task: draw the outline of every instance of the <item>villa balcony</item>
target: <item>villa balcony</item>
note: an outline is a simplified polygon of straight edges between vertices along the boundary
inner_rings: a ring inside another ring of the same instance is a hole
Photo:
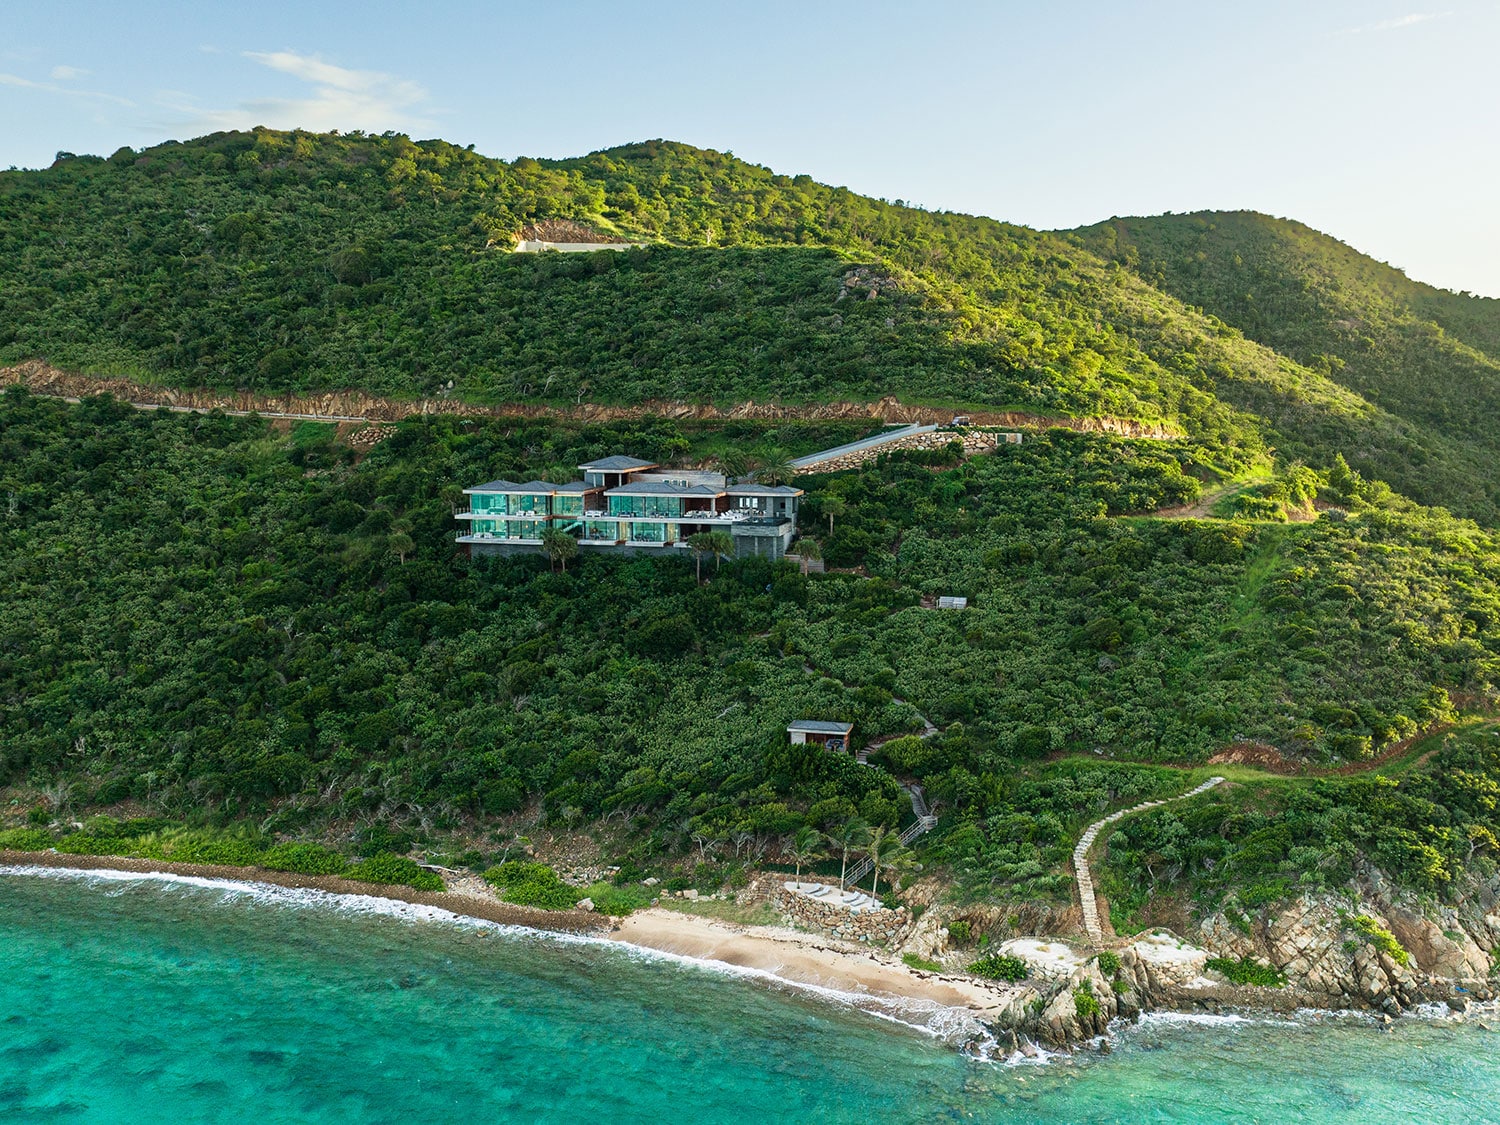
[[[524,512],[513,514],[469,510],[456,513],[454,518],[461,520],[546,520],[553,518],[546,513]]]

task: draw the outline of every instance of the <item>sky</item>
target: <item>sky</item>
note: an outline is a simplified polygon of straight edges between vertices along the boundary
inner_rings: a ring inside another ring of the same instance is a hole
[[[58,151],[98,154],[251,125],[398,132],[470,144],[485,155],[565,157],[656,136],[731,152],[746,160],[880,197],[1056,230],[1119,216],[1245,208],[1300,220],[1433,285],[1500,296],[1500,0],[1315,0],[1235,3],[912,0],[598,3],[587,0],[330,4],[315,0],[185,4],[131,0],[0,0],[0,167],[45,167]]]

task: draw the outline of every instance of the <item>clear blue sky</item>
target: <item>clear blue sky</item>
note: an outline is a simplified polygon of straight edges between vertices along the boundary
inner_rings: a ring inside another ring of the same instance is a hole
[[[1130,214],[1244,207],[1300,219],[1436,285],[1500,295],[1500,0],[1401,0],[1214,3],[969,2],[735,3],[460,2],[333,4],[260,0],[252,4],[11,0],[0,11],[0,166],[44,166],[57,150],[97,153],[249,125],[405,131],[417,138],[439,136],[494,156],[566,156],[652,136],[684,141],[877,196],[1055,229]]]

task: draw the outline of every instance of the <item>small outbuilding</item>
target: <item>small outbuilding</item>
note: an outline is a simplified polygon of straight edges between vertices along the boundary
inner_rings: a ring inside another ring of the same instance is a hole
[[[787,728],[791,743],[796,744],[818,744],[832,750],[846,750],[849,746],[854,724],[840,722],[817,720],[795,720]]]
[[[957,596],[940,596],[937,600],[937,608],[942,609],[963,609],[967,608],[968,601],[967,597]]]

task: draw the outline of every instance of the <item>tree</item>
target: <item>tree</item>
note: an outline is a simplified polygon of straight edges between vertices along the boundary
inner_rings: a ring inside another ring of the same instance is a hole
[[[722,530],[705,533],[708,544],[708,548],[715,558],[716,562],[715,567],[717,573],[720,568],[721,564],[724,559],[733,557],[735,550],[733,536],[729,533]]]
[[[880,872],[884,871],[888,878],[888,883],[893,885],[901,874],[921,868],[910,849],[900,843],[899,837],[892,833],[890,839],[885,842],[884,850],[873,863],[876,881],[872,886],[872,894],[878,897],[878,879]]]
[[[829,535],[833,533],[835,517],[845,514],[846,506],[844,499],[836,494],[826,493],[818,497],[820,509],[827,518]]]
[[[831,844],[840,851],[841,859],[840,890],[844,889],[846,878],[848,856],[851,851],[857,851],[869,837],[869,829],[865,823],[857,818],[852,818],[830,832],[828,839]]]
[[[800,867],[825,857],[826,853],[821,848],[825,838],[814,827],[804,825],[796,834],[788,851],[796,866],[795,880],[800,883]]]
[[[701,585],[701,563],[704,558],[714,553],[713,532],[700,532],[689,536],[687,540],[688,546],[693,555],[695,562],[695,573],[698,581]]]
[[[766,450],[758,459],[758,467],[755,475],[760,483],[774,486],[788,484],[796,475],[796,469],[788,452],[784,449],[776,447]]]
[[[415,549],[415,543],[410,534],[410,523],[406,520],[393,521],[387,541],[388,548],[397,556],[399,564],[403,566],[409,553]]]
[[[714,468],[732,481],[744,476],[750,471],[750,463],[745,454],[737,450],[729,450],[718,455],[713,462]]]
[[[558,564],[565,574],[567,560],[578,557],[579,548],[577,540],[563,531],[555,529],[548,529],[542,533],[541,542],[543,549],[553,564]]]
[[[820,546],[817,541],[808,539],[801,539],[794,545],[796,554],[801,560],[801,571],[803,575],[807,575],[809,562],[822,559],[823,555]]]
[[[878,883],[881,871],[906,866],[909,858],[895,831],[884,825],[876,826],[870,833],[863,849],[872,866],[873,875],[871,895],[878,898]]]

